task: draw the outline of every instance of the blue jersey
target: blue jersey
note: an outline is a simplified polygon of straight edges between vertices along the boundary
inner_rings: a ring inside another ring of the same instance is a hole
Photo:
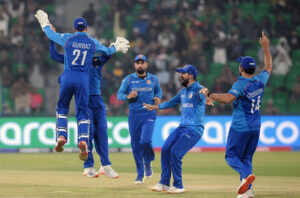
[[[127,100],[127,95],[132,91],[137,91],[138,95],[136,98],[132,99],[129,100],[129,111],[133,112],[136,111],[148,111],[143,108],[143,103],[152,104],[154,104],[154,97],[158,97],[161,98],[162,96],[162,91],[158,81],[158,78],[154,75],[153,75],[149,73],[148,72],[146,77],[142,79],[142,78],[138,77],[136,73],[134,73],[129,75],[124,78],[117,94],[117,98],[120,100],[125,101]]]
[[[64,47],[65,51],[64,62],[64,70],[70,70],[89,71],[91,67],[92,63],[92,56],[96,53],[103,53],[108,56],[113,55],[116,51],[116,47],[111,47],[109,48],[105,46],[100,44],[100,42],[95,39],[91,38],[86,32],[76,32],[73,34],[68,33],[60,34],[53,31],[50,27],[51,26],[47,26],[43,29],[49,39],[60,45]]]
[[[102,73],[102,68],[105,63],[109,60],[111,56],[101,55],[99,56],[93,57],[93,64],[92,62],[93,67],[90,69],[89,74],[89,95],[100,95],[101,93],[101,88],[100,90],[101,85]],[[64,63],[64,55],[57,53],[56,46],[55,48],[55,43],[52,41],[50,41],[50,55],[52,59],[58,62],[63,63]]]
[[[181,121],[180,126],[191,127],[194,131],[198,132],[202,135],[204,127],[204,122],[205,108],[206,106],[205,101],[205,96],[199,92],[204,87],[200,85],[198,81],[186,88],[181,89],[178,93],[178,94],[168,101],[159,104],[159,109],[165,109],[170,108],[176,105],[177,104],[181,104]]]
[[[93,58],[95,59],[96,57],[97,61],[93,61],[93,67],[90,69],[89,74],[90,79],[89,80],[89,84],[90,92],[89,90],[90,95],[100,95],[101,93],[101,89],[102,71],[103,65],[109,60],[111,56],[101,55]]]
[[[234,130],[242,132],[256,130],[260,129],[260,105],[262,98],[264,89],[267,83],[269,76],[269,72],[265,70],[260,73],[252,78],[239,77],[238,81],[235,82],[232,87],[228,93],[234,95],[237,99],[233,103],[233,116],[231,126]]]

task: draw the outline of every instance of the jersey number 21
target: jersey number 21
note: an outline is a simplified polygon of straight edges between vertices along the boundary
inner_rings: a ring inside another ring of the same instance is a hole
[[[81,51],[77,49],[76,48],[73,52],[73,55],[76,55],[73,61],[72,60],[72,65],[78,65],[76,62],[79,57],[81,53]],[[81,65],[84,65],[85,59],[86,59],[87,51],[83,51],[83,53],[82,51],[83,57],[81,61]]]

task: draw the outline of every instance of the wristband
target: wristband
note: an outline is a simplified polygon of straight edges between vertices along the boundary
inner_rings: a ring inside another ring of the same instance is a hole
[[[209,97],[212,93],[209,91],[208,92],[207,97]]]

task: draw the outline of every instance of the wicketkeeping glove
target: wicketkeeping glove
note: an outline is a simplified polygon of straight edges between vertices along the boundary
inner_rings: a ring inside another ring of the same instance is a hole
[[[120,51],[124,53],[124,54],[127,53],[129,48],[130,48],[129,41],[126,39],[122,37],[117,37],[116,41],[113,44],[112,42],[110,46],[115,46],[116,50],[116,52],[119,52]]]
[[[36,17],[40,24],[42,28],[42,29],[46,26],[50,25],[50,22],[49,22],[47,13],[41,10],[38,10],[34,16]]]

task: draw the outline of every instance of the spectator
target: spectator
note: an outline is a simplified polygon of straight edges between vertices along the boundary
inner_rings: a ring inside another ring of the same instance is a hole
[[[226,49],[226,37],[225,33],[218,28],[217,27],[214,31],[214,38],[213,42],[215,46],[214,51],[213,58],[213,62],[216,63],[226,64],[227,60]]]
[[[8,65],[3,65],[1,69],[1,76],[2,82],[2,86],[8,88],[11,86],[13,78],[11,71],[9,71],[9,69]]]
[[[0,7],[0,32],[2,32],[5,37],[8,36],[8,32],[9,28],[8,29],[9,21],[9,17],[7,13],[5,11],[3,7]]]
[[[289,41],[289,42],[291,46],[292,50],[299,49],[300,49],[300,38],[297,34],[296,30],[294,28],[291,33],[291,35]]]
[[[273,105],[273,102],[270,98],[267,103],[267,107],[265,108],[263,113],[266,115],[278,115],[279,113],[279,112],[278,108]]]
[[[30,113],[30,102],[29,87],[27,83],[24,78],[25,77],[20,77],[18,80],[13,83],[11,90],[11,97],[14,102],[14,107],[15,107],[14,111],[16,114],[21,113]]]
[[[30,94],[29,92],[30,98],[30,104],[31,112],[40,112],[42,111],[43,97],[39,92],[38,94],[38,89],[33,87],[31,90]]]
[[[291,92],[291,97],[292,101],[299,101],[300,97],[300,75],[297,79],[297,81],[293,86]]]
[[[14,18],[18,17],[24,14],[25,6],[24,2],[22,2],[19,0],[11,0],[10,2],[9,0],[8,7],[8,11],[10,15]]]
[[[124,112],[124,108],[122,107],[124,102],[117,99],[117,89],[110,95],[109,100],[109,104],[110,108],[114,115],[122,115]]]
[[[290,48],[288,44],[287,40],[285,37],[281,37],[276,47],[277,51],[277,54],[274,59],[274,65],[273,74],[278,75],[286,75],[288,72],[292,64],[292,61],[289,55],[289,52]]]

